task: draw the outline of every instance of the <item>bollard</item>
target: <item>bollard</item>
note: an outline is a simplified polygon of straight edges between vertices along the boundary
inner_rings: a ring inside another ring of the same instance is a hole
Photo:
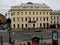
[[[15,45],[15,42],[14,39],[11,43],[11,45]]]
[[[2,41],[3,37],[1,35],[1,45],[3,45],[3,39]]]
[[[41,44],[43,44],[43,38],[41,36]]]

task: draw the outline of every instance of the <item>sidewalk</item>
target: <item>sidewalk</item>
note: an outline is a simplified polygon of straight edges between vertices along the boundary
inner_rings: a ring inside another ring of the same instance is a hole
[[[43,43],[50,44],[52,44],[52,39],[46,39],[48,40],[43,40]],[[25,43],[27,45],[27,41],[22,41],[24,42],[15,42],[15,45],[20,45],[20,43],[23,45]],[[3,45],[12,45],[8,43],[7,43],[3,43]],[[58,39],[58,45],[60,45],[60,39]]]
[[[20,45],[20,43],[19,42],[15,42],[15,45]],[[8,43],[7,43],[3,43],[3,45],[12,45]],[[1,44],[0,43],[0,45],[1,45]]]

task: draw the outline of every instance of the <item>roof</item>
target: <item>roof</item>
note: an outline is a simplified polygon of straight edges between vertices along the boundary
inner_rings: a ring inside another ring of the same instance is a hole
[[[6,17],[4,15],[0,13],[0,16]]]
[[[27,4],[34,4],[32,2],[28,2]]]
[[[51,11],[50,14],[51,15],[60,15],[60,10],[53,10],[55,11]]]
[[[22,3],[21,5],[13,6],[12,5],[11,10],[15,10],[13,9],[18,10],[50,10],[50,7],[45,4],[41,4],[29,2],[27,3]]]

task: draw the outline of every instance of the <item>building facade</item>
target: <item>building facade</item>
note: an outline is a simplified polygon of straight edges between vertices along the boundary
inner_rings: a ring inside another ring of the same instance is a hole
[[[22,28],[20,29],[26,28],[24,29],[31,28],[49,28],[52,23],[50,23],[54,20],[51,19],[52,16],[59,16],[60,14],[59,15],[57,13],[57,15],[54,15],[56,14],[53,15],[52,13],[53,11],[49,8],[51,7],[49,7],[45,4],[40,4],[28,2],[29,3],[23,3],[20,5],[16,6],[12,6],[10,10],[11,14],[14,14],[12,15],[11,15],[11,19],[12,23],[11,21],[11,27],[14,28]],[[60,23],[60,22],[59,21],[59,23]]]
[[[60,26],[60,11],[58,10],[53,10],[55,11],[51,11],[51,23],[50,27],[57,28],[59,28]]]
[[[6,17],[4,15],[0,13],[0,22],[5,23],[6,21]]]

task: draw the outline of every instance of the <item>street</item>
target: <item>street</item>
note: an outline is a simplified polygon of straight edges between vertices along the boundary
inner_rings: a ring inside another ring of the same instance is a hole
[[[29,31],[11,31],[11,39],[17,41],[30,41],[32,37],[37,36],[41,38],[42,36],[43,40],[48,39],[52,39],[52,31],[46,30],[44,30],[41,32]],[[9,35],[8,31],[0,31],[0,37],[2,34],[3,38],[3,42],[8,42],[9,40]],[[58,31],[58,36],[60,39],[60,31]],[[1,40],[1,39],[0,38],[0,40]]]

